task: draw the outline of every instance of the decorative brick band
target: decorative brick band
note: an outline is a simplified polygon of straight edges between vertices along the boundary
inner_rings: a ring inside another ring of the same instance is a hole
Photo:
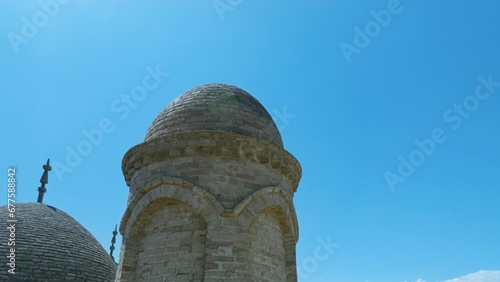
[[[267,208],[275,206],[280,207],[286,217],[285,223],[287,227],[292,233],[295,242],[298,242],[298,223],[295,209],[290,196],[284,189],[278,186],[274,186],[270,187],[265,187],[258,190],[253,193],[240,202],[231,212],[236,217],[245,218],[244,224],[248,226],[250,224],[254,217]]]
[[[210,215],[221,214],[224,212],[224,208],[216,198],[204,189],[194,184],[182,179],[173,177],[160,177],[144,187],[129,201],[127,208],[122,218],[120,226],[120,232],[122,235],[126,234],[126,231],[131,225],[144,208],[158,198],[168,198],[176,200],[185,204],[191,207],[201,214],[204,218]]]
[[[291,233],[295,243],[298,239],[298,225],[295,210],[293,206],[291,197],[287,194],[283,188],[275,186],[271,187],[265,187],[256,191],[244,199],[233,209],[224,209],[221,203],[211,194],[201,187],[180,178],[168,177],[162,177],[155,180],[143,188],[131,199],[121,221],[120,228],[121,235],[127,234],[135,220],[135,218],[141,214],[142,210],[157,199],[162,198],[168,198],[176,200],[189,206],[198,212],[203,217],[206,222],[212,222],[214,216],[233,217],[241,217],[247,227],[250,223],[255,216],[269,207],[279,207],[285,216],[284,223],[287,228]]]
[[[232,133],[211,131],[213,132],[206,132],[178,133],[146,141],[131,148],[125,155],[122,162],[122,170],[124,174],[127,185],[129,185],[134,173],[142,167],[152,163],[183,157],[201,156],[206,157],[213,156],[228,160],[239,160],[252,162],[264,165],[271,170],[280,170],[280,173],[289,180],[294,192],[296,191],[302,172],[299,162],[287,151],[271,143],[255,138]]]

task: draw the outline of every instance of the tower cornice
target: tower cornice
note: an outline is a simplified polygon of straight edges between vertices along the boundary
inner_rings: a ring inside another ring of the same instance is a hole
[[[190,132],[186,133],[178,133],[146,141],[129,149],[122,160],[122,169],[128,186],[135,172],[143,167],[153,163],[184,157],[193,157],[197,156],[206,157],[218,157],[225,160],[233,160],[257,163],[265,166],[271,170],[279,170],[282,175],[288,180],[295,193],[302,174],[302,169],[297,159],[291,155],[288,151],[273,144],[256,138],[225,132]]]

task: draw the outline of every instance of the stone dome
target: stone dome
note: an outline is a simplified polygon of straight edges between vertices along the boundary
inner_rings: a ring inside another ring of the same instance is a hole
[[[8,218],[7,206],[0,206],[0,216],[2,223],[0,228],[1,248],[0,263],[4,269],[0,274],[0,281],[9,281],[14,278],[18,281],[88,281],[96,282],[103,281],[115,281],[116,264],[110,256],[93,236],[81,225],[70,216],[59,209],[40,203],[17,203],[15,207],[15,246],[7,246],[7,240],[11,232],[6,228],[11,224],[6,222]],[[7,262],[10,248],[15,248],[15,275],[7,274],[8,267]]]
[[[283,146],[281,136],[272,118],[264,107],[257,100],[244,90],[234,86],[223,84],[206,84],[194,88],[173,100],[156,118],[148,129],[146,134],[145,141],[177,133],[196,132],[227,132],[255,138],[269,142],[282,148]]]

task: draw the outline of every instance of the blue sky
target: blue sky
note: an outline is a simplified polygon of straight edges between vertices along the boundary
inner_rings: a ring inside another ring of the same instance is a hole
[[[129,148],[141,142],[150,123],[169,102],[191,88],[209,82],[233,84],[248,91],[268,109],[281,131],[285,146],[303,165],[303,177],[294,199],[300,226],[297,260],[301,281],[384,282],[444,281],[484,270],[500,270],[500,194],[499,125],[500,89],[500,2],[491,0],[477,2],[416,0],[328,1],[195,1],[107,1],[81,0],[41,1],[0,1],[0,76],[2,145],[0,149],[6,182],[8,166],[17,167],[18,201],[35,202],[43,165],[48,157],[60,167],[51,171],[44,202],[64,210],[84,225],[108,249],[112,231],[125,209],[128,190],[121,172],[121,159]],[[160,73],[154,87],[134,102],[125,100],[150,72]],[[108,131],[92,143],[83,132],[95,132],[101,126]],[[68,162],[68,154],[79,147],[87,154]]]

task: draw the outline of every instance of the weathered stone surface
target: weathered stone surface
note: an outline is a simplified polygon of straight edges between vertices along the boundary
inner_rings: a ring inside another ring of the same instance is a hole
[[[200,131],[207,132],[212,131],[237,133],[246,136],[251,136],[265,140],[278,146],[283,147],[281,137],[277,128],[268,112],[265,109],[257,100],[245,91],[239,88],[224,84],[209,84],[194,88],[172,101],[158,116],[153,122],[147,131],[145,141],[164,136],[180,132],[195,132]]]
[[[8,212],[6,206],[0,206],[0,216],[3,220],[0,226],[1,249],[0,264],[4,270],[0,272],[0,281],[58,281],[82,281],[109,282],[115,280],[116,265],[110,256],[93,236],[81,225],[70,216],[60,210],[41,203],[20,203],[15,205],[15,242],[15,246],[8,246],[7,244],[10,233],[7,227]],[[16,260],[15,276],[7,273],[7,255],[11,247],[15,248]]]

